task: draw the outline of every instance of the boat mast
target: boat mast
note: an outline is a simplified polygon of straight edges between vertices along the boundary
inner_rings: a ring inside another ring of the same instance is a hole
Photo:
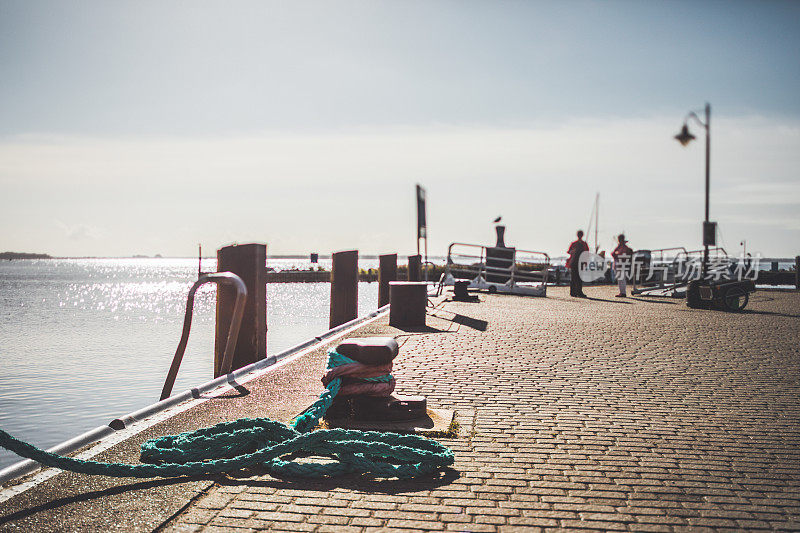
[[[596,195],[595,208],[595,253],[599,252],[598,234],[599,216],[599,191]]]

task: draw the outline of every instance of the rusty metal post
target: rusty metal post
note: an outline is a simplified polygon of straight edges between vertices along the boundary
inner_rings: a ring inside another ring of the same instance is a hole
[[[243,317],[233,358],[231,371],[237,369],[265,358],[267,329],[266,316],[266,244],[245,244],[223,247],[217,251],[218,272],[233,272],[243,280],[247,289],[247,297]],[[227,286],[219,286],[217,296],[214,377],[221,375],[228,330],[232,319],[236,297],[235,289]]]
[[[378,280],[379,284],[378,293],[378,307],[380,308],[389,303],[390,299],[390,289],[389,282],[397,280],[397,254],[379,255],[379,276]]]
[[[332,253],[330,314],[330,329],[357,318],[357,295],[358,273],[358,250]]]
[[[421,281],[421,255],[414,255],[408,257],[408,269],[407,280],[415,282]]]

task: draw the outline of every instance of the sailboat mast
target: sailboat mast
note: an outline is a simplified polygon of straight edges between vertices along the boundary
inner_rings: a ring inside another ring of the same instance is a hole
[[[595,209],[595,253],[598,253],[599,249],[598,235],[599,213],[599,193],[596,194]]]

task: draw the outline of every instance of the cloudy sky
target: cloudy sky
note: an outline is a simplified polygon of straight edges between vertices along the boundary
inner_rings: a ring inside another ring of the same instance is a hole
[[[673,138],[687,114],[711,102],[711,219],[719,221],[721,241],[731,253],[739,253],[744,239],[748,250],[768,256],[795,256],[800,248],[800,2],[363,1],[285,2],[84,1],[62,2],[2,0],[0,14],[0,250],[46,252],[58,256],[193,255],[199,242],[208,250],[234,242],[267,242],[270,255],[359,248],[364,254],[415,250],[414,184],[428,189],[429,253],[442,255],[451,241],[492,243],[492,219],[502,214],[509,245],[561,255],[577,229],[587,227],[596,193],[600,195],[600,245],[609,248],[615,234],[625,231],[634,248],[699,247],[704,195],[704,129],[690,121],[698,141],[683,149]]]

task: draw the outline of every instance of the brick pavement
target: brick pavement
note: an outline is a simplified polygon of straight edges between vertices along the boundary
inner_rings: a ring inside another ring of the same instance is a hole
[[[431,406],[455,409],[463,429],[461,438],[443,441],[457,452],[454,470],[432,478],[416,480],[371,480],[353,476],[327,481],[278,480],[267,476],[219,481],[191,501],[183,512],[160,528],[164,531],[387,531],[548,531],[557,529],[615,531],[800,530],[800,293],[758,292],[744,314],[690,310],[680,301],[654,298],[614,299],[612,288],[587,288],[598,300],[573,300],[559,287],[545,299],[482,295],[482,303],[443,302],[428,320],[431,332],[404,332],[381,323],[364,333],[397,335],[403,344],[395,373],[402,393],[427,395]]]

